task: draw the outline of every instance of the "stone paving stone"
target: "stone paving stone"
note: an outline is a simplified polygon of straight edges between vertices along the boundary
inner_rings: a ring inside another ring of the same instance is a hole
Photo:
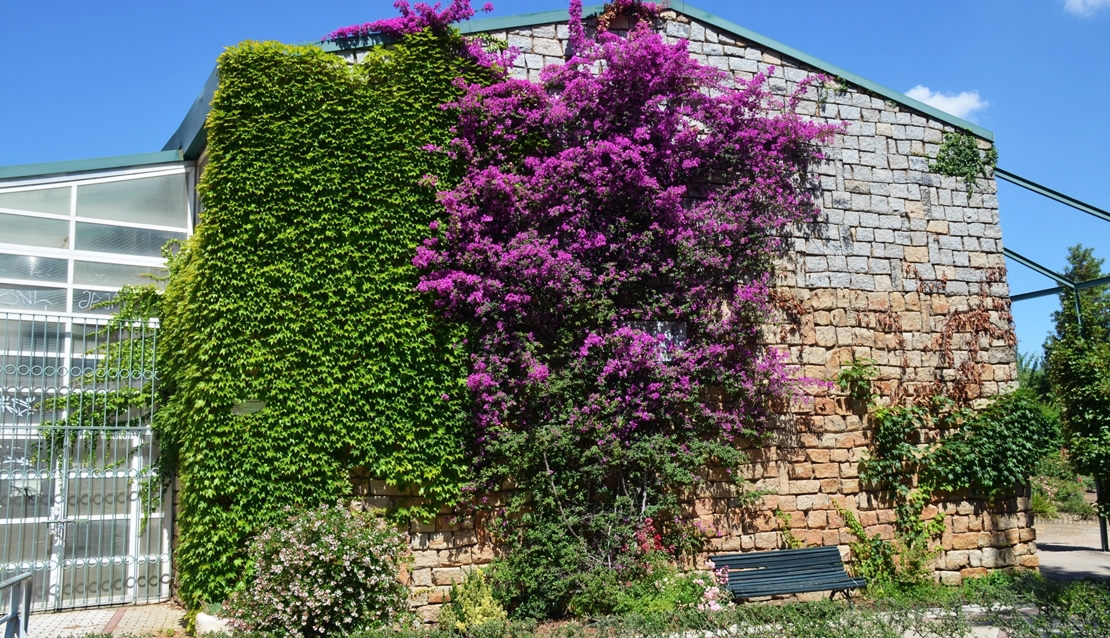
[[[29,624],[30,638],[67,638],[91,634],[105,633],[112,621],[116,621],[110,632],[115,636],[152,634],[169,629],[184,636],[184,610],[171,603],[120,607],[108,607],[51,613],[47,612],[32,613]]]
[[[52,638],[76,636],[92,633],[100,633],[115,614],[115,608],[99,608],[94,609],[49,613],[32,613],[29,622],[29,633],[32,638]]]

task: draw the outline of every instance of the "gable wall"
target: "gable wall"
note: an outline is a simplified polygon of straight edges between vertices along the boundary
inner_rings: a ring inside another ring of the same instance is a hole
[[[801,114],[847,126],[826,151],[827,160],[819,170],[822,218],[816,229],[798,229],[791,254],[782,261],[779,285],[787,292],[780,322],[767,331],[768,342],[789,350],[792,361],[805,376],[831,380],[854,356],[875,359],[881,370],[880,387],[886,395],[913,396],[927,391],[937,382],[962,385],[971,397],[989,397],[1016,386],[1016,360],[994,179],[980,179],[971,195],[960,181],[928,172],[928,157],[935,157],[944,133],[954,127],[851,85],[843,92],[810,90],[800,107]],[[861,409],[842,398],[817,390],[811,400],[783,417],[773,447],[753,451],[750,475],[757,488],[772,490],[757,515],[737,513],[734,488],[723,475],[689,500],[686,514],[719,532],[710,544],[712,553],[782,548],[781,522],[771,513],[777,508],[790,515],[794,534],[810,545],[838,545],[847,558],[852,537],[833,503],[856,513],[869,532],[893,538],[894,512],[876,494],[861,490],[857,466],[869,447],[870,425]],[[1027,494],[993,503],[958,496],[932,505],[925,515],[943,511],[948,515],[935,566],[939,580],[951,584],[994,568],[1036,568],[1033,519]],[[451,583],[461,580],[468,569],[491,561],[497,550],[480,537],[472,521],[445,511],[434,524],[412,524],[414,559],[411,581],[422,616],[434,620]],[[778,69],[768,84],[784,95],[815,70],[669,10],[663,14],[662,30],[670,41],[686,39],[695,58],[746,79],[773,66]],[[490,33],[521,50],[512,75],[537,81],[544,65],[562,62],[570,32],[565,23]],[[371,506],[388,506],[411,497],[365,477],[356,481]],[[989,317],[993,330],[970,333],[963,330],[976,316]],[[362,55],[347,53],[352,62]]]

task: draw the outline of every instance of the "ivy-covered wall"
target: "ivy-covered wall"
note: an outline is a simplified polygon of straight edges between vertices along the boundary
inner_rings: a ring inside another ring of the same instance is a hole
[[[204,207],[196,233],[175,261],[162,309],[164,398],[157,422],[168,461],[176,466],[181,487],[176,558],[181,596],[190,604],[222,601],[246,569],[245,540],[289,506],[313,506],[351,492],[350,475],[370,475],[399,487],[413,486],[415,510],[402,503],[397,514],[435,514],[440,504],[453,502],[469,465],[461,434],[467,420],[460,329],[441,323],[415,289],[418,279],[410,259],[438,211],[434,188],[420,182],[425,174],[452,175],[447,158],[421,150],[427,145],[447,143],[452,116],[438,107],[456,97],[455,77],[478,73],[458,53],[459,41],[416,34],[354,66],[318,48],[247,42],[230,49],[219,58],[220,85],[208,118],[208,162],[199,188]]]

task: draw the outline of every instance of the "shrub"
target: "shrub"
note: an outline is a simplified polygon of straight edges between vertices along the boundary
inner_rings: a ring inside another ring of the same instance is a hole
[[[669,44],[642,22],[624,38],[602,33],[594,43],[581,42],[567,63],[546,67],[538,84],[507,78],[486,87],[471,85],[455,104],[460,119],[447,153],[468,168],[459,182],[439,195],[447,213],[415,255],[421,290],[429,292],[446,320],[466,325],[472,360],[467,385],[474,400],[477,489],[495,490],[510,481],[518,488],[493,523],[510,556],[497,577],[516,616],[547,616],[564,612],[586,574],[628,570],[635,536],[651,519],[669,553],[699,547],[705,535],[677,519],[678,493],[702,482],[706,466],[721,466],[741,486],[742,444],[760,438],[776,405],[786,405],[798,389],[781,352],[760,343],[760,328],[775,307],[774,260],[789,226],[817,220],[810,184],[821,146],[837,129],[807,120],[792,111],[808,82],[784,101],[767,87],[769,71],[745,82],[693,60],[684,43]],[[580,28],[580,5],[573,5],[571,31]]]
[[[493,623],[502,624],[507,621],[507,614],[503,607],[494,599],[492,589],[481,570],[474,570],[469,573],[463,583],[451,586],[450,602],[444,607],[438,622],[444,628],[465,631]]]
[[[723,608],[722,602],[731,601],[731,594],[721,586],[727,582],[727,568],[717,572],[703,571],[681,573],[664,553],[655,551],[646,554],[641,562],[619,570],[606,567],[598,567],[583,575],[578,591],[570,601],[570,612],[576,616],[597,617],[610,614],[625,615],[657,615],[692,609],[717,611]],[[712,563],[706,565],[712,570]]]
[[[225,606],[236,628],[290,636],[321,636],[385,626],[398,619],[407,608],[408,591],[397,578],[407,552],[408,540],[376,514],[356,512],[338,505],[324,506],[293,515],[286,523],[264,531],[255,540],[250,550],[254,573],[248,578],[246,589],[235,593]]]
[[[1038,638],[1042,636],[1066,636],[1074,638],[1101,638],[1107,635],[1107,629],[1110,625],[1110,581],[1094,580],[1067,583],[1049,581],[1037,574],[1025,574],[1018,578],[1008,590],[998,590],[989,598],[987,621],[1003,630],[1006,636],[1017,638]],[[1030,613],[1025,608],[1029,603],[1036,607],[1036,613]]]

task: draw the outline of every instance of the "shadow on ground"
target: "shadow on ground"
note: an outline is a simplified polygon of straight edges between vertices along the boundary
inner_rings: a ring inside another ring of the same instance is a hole
[[[1048,579],[1064,581],[1081,580],[1087,578],[1110,578],[1110,553],[1100,552],[1101,541],[1097,522],[1058,523],[1038,521],[1036,526],[1037,534],[1037,542],[1041,573]]]

